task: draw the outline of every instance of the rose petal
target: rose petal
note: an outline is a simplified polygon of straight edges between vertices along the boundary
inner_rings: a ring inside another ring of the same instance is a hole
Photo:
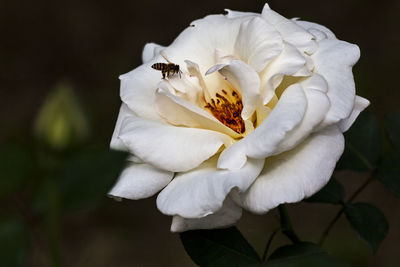
[[[286,137],[279,145],[277,149],[273,154],[278,154],[282,152],[293,148],[302,141],[309,136],[309,135],[321,121],[325,118],[326,114],[330,107],[330,102],[326,92],[328,88],[327,83],[323,78],[323,77],[315,73],[313,76],[302,81],[298,84],[301,84],[305,93],[307,100],[307,108],[303,119],[300,124],[291,131],[287,133]]]
[[[260,17],[255,17],[250,20],[244,21],[241,25],[235,44],[235,54],[240,59],[244,61],[249,65],[257,72],[259,72],[264,69],[267,64],[282,51],[283,45],[281,36],[275,28]]]
[[[185,62],[187,66],[188,73],[192,76],[196,77],[201,88],[203,93],[204,93],[204,97],[207,102],[210,101],[211,97],[209,90],[200,71],[199,65],[196,63],[189,60],[185,60]]]
[[[346,132],[351,126],[354,122],[360,113],[361,112],[367,107],[369,106],[370,102],[366,99],[362,97],[358,96],[355,97],[355,102],[354,107],[350,115],[346,118],[340,121],[338,124],[339,127],[342,132]]]
[[[289,44],[285,43],[282,53],[270,63],[270,65],[260,74],[261,80],[261,92],[263,99],[263,105],[267,104],[275,94],[275,90],[279,85],[285,75],[293,75],[305,66],[307,62],[304,55],[298,51],[295,47]]]
[[[145,162],[161,169],[175,172],[186,171],[194,168],[198,166],[204,161],[216,153],[226,140],[227,136],[223,134],[209,130],[190,128],[176,127],[140,118],[129,117],[124,120],[120,135],[120,138],[133,154],[137,156]]]
[[[238,138],[240,135],[228,127],[223,124],[219,121],[207,111],[183,99],[175,96],[163,90],[159,90],[156,94],[157,109],[162,117],[166,119],[170,123],[174,125],[183,125],[188,127],[199,128],[207,129],[217,131],[228,135],[234,138]],[[230,145],[231,140],[227,141]]]
[[[326,38],[332,39],[336,39],[336,37],[334,33],[326,27],[322,25],[315,23],[306,21],[298,20],[294,20],[295,23],[303,28],[308,31],[315,29],[321,31],[319,32],[323,32],[325,34]],[[317,38],[318,41],[322,39],[323,38],[319,39]]]
[[[199,104],[202,102],[203,94],[201,86],[199,81],[197,77],[190,75],[186,73],[182,73],[181,75],[174,75],[168,78],[168,80],[164,80],[163,82],[167,82],[178,92],[180,92],[176,94],[182,93],[180,95],[185,99],[193,103]]]
[[[328,181],[331,176],[337,161],[340,157],[344,148],[344,139],[342,134],[336,125],[320,132],[313,134],[303,143],[294,149],[276,156],[267,159],[263,171],[249,189],[248,191],[242,194],[242,199],[243,207],[254,213],[265,213],[270,210],[283,203],[294,203],[312,195],[324,186]]]
[[[299,70],[292,74],[292,76],[297,77],[303,77],[310,76],[312,75],[312,71],[314,68],[314,64],[311,58],[311,57],[306,54],[304,54],[304,57],[306,61],[306,64],[301,68]]]
[[[126,117],[131,116],[135,116],[135,115],[129,108],[125,103],[122,103],[118,116],[115,128],[111,139],[110,146],[113,149],[126,151],[127,149],[123,142],[121,141],[119,137],[122,124],[122,123]]]
[[[259,105],[256,110],[257,120],[257,127],[267,118],[270,113],[271,113],[272,109],[267,106],[261,105]]]
[[[215,49],[215,54],[216,64],[209,68],[205,74],[205,76],[206,76],[220,70],[231,63],[233,60],[238,59],[235,56],[227,54],[223,51],[219,49]]]
[[[130,199],[135,200],[150,197],[154,195],[168,184],[172,180],[173,176],[173,172],[164,171],[156,168],[148,164],[139,164],[133,163],[124,169],[116,183],[108,194],[113,197],[120,198]]]
[[[142,54],[142,62],[145,63],[149,61],[153,58],[160,54],[160,51],[166,47],[164,47],[154,43],[147,43],[144,47]]]
[[[340,120],[348,117],[353,109],[355,96],[355,86],[352,71],[352,66],[359,60],[360,52],[358,46],[342,41],[334,39],[325,39],[319,42],[320,45],[318,50],[315,54],[311,55],[315,65],[314,71],[324,77],[327,81],[329,90],[327,94],[331,102],[331,106],[321,126],[322,127],[336,123]]]
[[[240,218],[242,214],[242,208],[239,206],[228,196],[225,200],[222,207],[217,211],[213,214],[200,218],[194,219],[190,219],[184,218],[180,216],[174,216],[172,221],[171,230],[173,232],[182,232],[195,229],[206,229],[221,228],[230,226],[236,223]]]
[[[229,64],[232,60],[237,59],[235,56],[227,54],[223,51],[219,49],[215,49],[215,57],[218,64]]]
[[[155,93],[158,84],[161,79],[161,73],[151,68],[151,65],[155,62],[163,61],[162,60],[159,55],[158,57],[142,65],[128,73],[120,76],[121,84],[120,94],[123,102],[126,103],[131,110],[140,117],[157,121],[162,121],[155,108]]]
[[[293,21],[282,16],[276,12],[270,9],[269,5],[266,3],[263,9],[261,15],[264,19],[275,27],[281,34],[284,40],[285,41],[293,45],[300,50],[308,54],[312,54],[318,49],[318,45],[314,39],[314,36],[298,25]]]
[[[228,9],[224,9],[227,13],[225,16],[232,19],[237,18],[251,16],[259,16],[261,15],[257,13],[247,12],[236,11]]]
[[[307,102],[305,94],[303,90],[299,84],[293,84],[285,90],[276,106],[262,124],[251,133],[224,150],[221,154],[218,163],[219,168],[234,170],[240,169],[245,163],[247,157],[263,159],[274,153],[286,135],[286,133],[295,128],[302,120],[306,111],[307,106]]]
[[[165,189],[158,195],[157,202],[157,206],[160,211],[167,215],[178,215],[185,218],[201,218],[218,211],[221,207],[226,197],[234,187],[241,191],[246,191],[260,172],[264,163],[264,159],[260,160],[254,159],[249,159],[244,167],[239,170],[233,171],[216,169],[216,157],[214,157],[205,162],[197,168],[185,173],[179,173]]]
[[[213,73],[222,69],[228,65],[230,64],[228,63],[221,63],[214,65],[210,68],[210,70],[209,68],[205,74],[206,75],[212,74]]]
[[[243,109],[241,115],[244,120],[246,120],[250,118],[256,109],[256,108],[261,101],[259,91],[260,93],[260,80],[258,74],[254,70],[254,69],[242,61],[240,60],[233,60],[230,64],[226,66],[222,69],[219,72],[229,80],[236,88],[240,93],[242,97]]]
[[[211,66],[215,65],[215,49],[220,49],[228,54],[233,55],[234,50],[234,46],[241,22],[248,19],[248,17],[239,17],[234,19],[230,19],[224,15],[210,15],[202,19],[196,20],[191,23],[192,27],[189,27],[182,32],[174,41],[171,45],[164,50],[170,61],[171,61],[182,66],[185,60],[189,60],[198,64],[201,72],[203,75]]]

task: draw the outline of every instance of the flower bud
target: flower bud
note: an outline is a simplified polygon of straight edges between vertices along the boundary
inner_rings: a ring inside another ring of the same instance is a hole
[[[50,147],[54,149],[64,149],[85,140],[88,136],[89,128],[86,117],[79,104],[79,102],[71,87],[66,84],[59,84],[48,96],[41,107],[35,122],[34,129],[36,138]]]

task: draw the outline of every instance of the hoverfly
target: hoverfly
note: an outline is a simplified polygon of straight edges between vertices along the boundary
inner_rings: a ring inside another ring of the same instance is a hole
[[[179,65],[175,64],[171,62],[161,53],[161,54],[168,63],[155,63],[151,66],[153,69],[161,71],[163,78],[171,76],[177,73],[178,73],[180,78],[181,78],[181,74],[182,72],[180,69]]]

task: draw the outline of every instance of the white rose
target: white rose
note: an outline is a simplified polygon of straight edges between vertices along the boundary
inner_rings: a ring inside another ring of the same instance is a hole
[[[295,19],[287,19],[275,12],[266,4],[261,14],[240,12],[228,10],[226,15],[211,15],[195,21],[177,37],[170,46],[164,47],[154,44],[146,44],[143,53],[143,65],[120,77],[122,104],[111,143],[112,148],[128,150],[132,155],[130,164],[123,172],[109,194],[115,198],[138,199],[150,197],[161,190],[157,198],[157,207],[164,214],[173,216],[171,230],[177,232],[193,229],[216,228],[234,224],[241,216],[242,208],[258,214],[265,213],[283,203],[297,202],[312,195],[327,183],[344,148],[343,132],[349,128],[359,114],[370,102],[356,95],[352,67],[359,58],[359,47],[337,39],[333,33],[324,26]],[[155,62],[166,63],[166,60],[180,66],[181,74],[176,73],[163,80],[161,72],[150,68]]]

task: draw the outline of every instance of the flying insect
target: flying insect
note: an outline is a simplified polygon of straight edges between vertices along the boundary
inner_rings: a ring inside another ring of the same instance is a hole
[[[182,72],[179,65],[171,62],[164,56],[162,52],[160,53],[168,63],[155,63],[151,66],[153,69],[161,71],[163,79],[165,79],[165,77],[169,78],[169,77],[174,75],[175,74],[179,74],[180,79],[181,78],[181,74]]]

